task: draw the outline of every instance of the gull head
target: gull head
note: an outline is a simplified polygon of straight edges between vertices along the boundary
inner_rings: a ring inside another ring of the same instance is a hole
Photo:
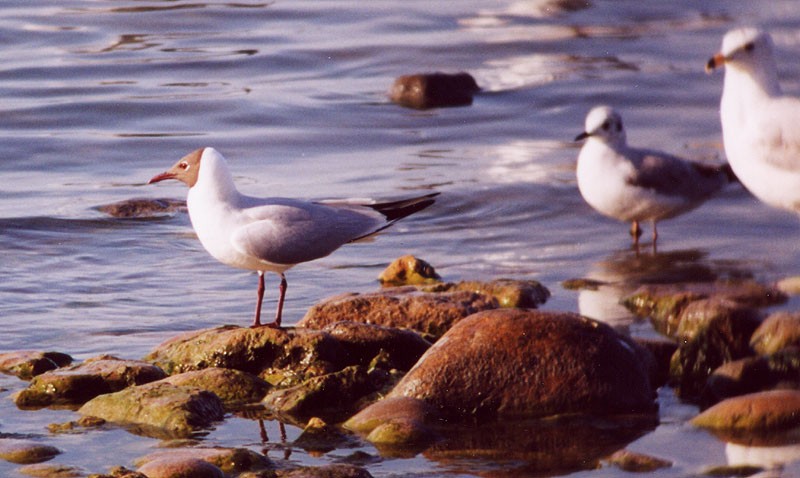
[[[770,72],[775,70],[774,49],[772,39],[767,32],[751,27],[745,27],[729,31],[723,38],[722,49],[709,60],[706,65],[706,71],[710,72],[717,68],[727,65],[752,72]]]
[[[585,130],[575,138],[575,142],[588,138],[595,138],[610,145],[624,145],[626,142],[626,135],[624,130],[621,116],[612,108],[608,106],[595,106],[588,114],[585,121]]]
[[[173,179],[181,181],[191,188],[195,185],[198,179],[198,175],[202,158],[208,153],[216,153],[212,148],[200,148],[190,153],[183,157],[168,170],[155,176],[148,181],[148,184],[159,182],[164,180]]]

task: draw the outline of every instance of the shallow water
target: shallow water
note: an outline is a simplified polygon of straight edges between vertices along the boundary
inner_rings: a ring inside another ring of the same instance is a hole
[[[678,281],[745,275],[769,281],[800,272],[798,217],[763,206],[739,186],[732,186],[698,210],[660,225],[658,253],[633,253],[626,226],[597,215],[580,198],[573,175],[578,146],[570,140],[582,130],[585,113],[597,103],[613,104],[623,113],[630,143],[715,162],[724,159],[717,111],[723,76],[703,74],[704,61],[719,48],[723,32],[747,22],[767,27],[775,37],[784,89],[800,93],[800,12],[792,0],[764,2],[595,0],[585,9],[559,9],[556,1],[390,2],[285,1],[217,3],[170,1],[8,1],[0,9],[0,200],[0,313],[3,323],[0,350],[55,349],[82,359],[103,353],[137,359],[175,332],[229,323],[249,324],[255,294],[256,276],[218,264],[202,250],[182,213],[148,220],[110,220],[96,206],[135,197],[184,197],[185,189],[178,183],[144,187],[145,181],[197,146],[213,145],[226,155],[244,193],[315,198],[367,196],[385,200],[435,190],[444,193],[434,207],[401,223],[372,242],[348,246],[326,258],[290,270],[286,321],[295,323],[318,299],[342,292],[374,290],[377,274],[395,257],[410,252],[431,262],[446,279],[534,278],[554,292],[545,309],[580,311],[640,335],[653,334],[648,325],[634,321],[614,304],[638,281]],[[45,424],[73,419],[70,411],[17,412],[6,396],[24,383],[1,376],[0,432],[36,435],[66,451],[55,460],[99,472],[144,454],[158,443],[117,430],[53,437],[46,436]],[[684,476],[728,461],[725,444],[684,424],[695,408],[680,404],[667,389],[661,391],[661,425],[628,446],[676,462],[654,476]],[[470,107],[421,111],[400,108],[387,101],[386,91],[398,75],[435,70],[471,72],[484,90]],[[374,476],[471,476],[498,469],[486,460],[448,464],[421,456],[366,464]],[[206,438],[210,444],[263,447],[254,421],[232,418]],[[272,440],[266,445],[300,463],[326,464],[349,452],[340,450],[317,457]],[[592,293],[564,290],[559,283],[574,277],[600,278],[617,284]],[[273,308],[278,282],[269,278],[267,311]],[[607,467],[574,476],[613,476],[618,470]],[[0,461],[0,474],[13,476],[17,467]]]

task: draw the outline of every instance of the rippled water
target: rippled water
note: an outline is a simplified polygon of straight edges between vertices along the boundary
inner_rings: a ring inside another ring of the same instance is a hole
[[[436,206],[398,225],[372,243],[349,246],[324,259],[290,270],[286,321],[295,323],[316,300],[341,292],[374,290],[376,275],[396,256],[410,252],[431,262],[446,279],[535,278],[553,290],[548,310],[576,310],[644,335],[652,333],[615,306],[617,298],[639,281],[674,281],[747,274],[766,281],[800,273],[800,220],[762,205],[735,185],[693,213],[661,224],[658,253],[633,254],[625,226],[600,216],[582,202],[573,175],[578,146],[570,141],[582,129],[584,115],[594,104],[607,103],[621,109],[631,144],[663,149],[697,159],[723,160],[718,110],[723,75],[705,76],[702,68],[728,28],[748,22],[769,28],[776,40],[784,89],[800,93],[800,11],[793,0],[763,2],[596,0],[590,2],[499,0],[341,2],[309,0],[224,3],[169,1],[7,1],[0,8],[0,281],[0,350],[57,349],[81,359],[104,353],[137,359],[176,331],[251,321],[256,277],[216,263],[201,248],[182,213],[148,220],[115,220],[97,211],[96,206],[135,197],[184,197],[181,184],[144,185],[146,180],[198,146],[213,145],[228,157],[240,188],[247,193],[315,198],[366,196],[389,199],[436,189],[443,193]],[[657,476],[685,476],[707,465],[726,463],[724,444],[683,424],[692,410],[662,390],[662,425],[629,446],[676,462]],[[484,90],[470,107],[417,111],[388,103],[385,92],[398,75],[437,70],[471,72]],[[119,431],[51,439],[68,452],[56,459],[98,472],[147,452],[155,444]],[[45,423],[70,419],[69,411],[17,412],[3,396],[0,432],[42,435]],[[368,465],[374,476],[473,474],[462,467],[420,457]],[[260,443],[254,422],[234,418],[208,437],[211,444],[250,445]],[[587,276],[616,283],[595,293],[564,290],[561,280]],[[336,458],[295,453],[292,460],[326,464]],[[118,462],[107,463],[108,442],[121,451]],[[5,377],[0,383],[12,392],[23,384]],[[613,467],[577,475],[614,476]],[[273,303],[277,283],[271,278],[268,296]],[[0,473],[10,474],[15,467],[0,462]]]

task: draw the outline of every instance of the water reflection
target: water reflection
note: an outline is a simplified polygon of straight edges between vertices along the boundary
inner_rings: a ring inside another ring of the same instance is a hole
[[[643,284],[668,284],[694,282],[711,282],[723,277],[747,277],[751,275],[743,266],[728,262],[708,261],[708,251],[696,249],[661,252],[629,249],[614,252],[605,259],[594,263],[585,276],[586,282],[581,284],[578,300],[579,311],[582,315],[605,322],[615,327],[623,327],[631,324],[636,319],[625,307],[620,304],[620,300],[632,293]]]
[[[754,446],[728,442],[725,448],[726,457],[730,466],[759,466],[768,469],[772,469],[779,468],[787,464],[800,461],[800,443],[792,443],[774,446]]]

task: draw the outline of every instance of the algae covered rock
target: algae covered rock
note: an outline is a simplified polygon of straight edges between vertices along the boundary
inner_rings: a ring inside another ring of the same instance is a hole
[[[165,382],[158,382],[129,388],[119,392],[101,395],[84,404],[78,411],[82,415],[100,418],[110,422],[128,426],[132,429],[145,435],[160,437],[186,437],[224,418],[224,408],[220,399],[211,392],[193,388],[176,386]]]
[[[23,351],[15,351],[17,352],[0,353],[0,372],[14,375],[23,380],[29,380],[36,376],[48,371],[67,366],[72,363],[72,357],[66,354],[57,352]]]
[[[423,260],[419,259],[412,255],[406,255],[394,260],[379,276],[378,279],[381,284],[385,286],[419,285],[440,282],[441,278],[430,264]]]
[[[707,380],[701,396],[701,406],[710,406],[722,400],[736,396],[776,389],[795,389],[800,390],[800,348],[790,347],[770,355],[752,356],[726,363],[714,370]]]
[[[167,376],[161,369],[148,363],[132,360],[122,360],[111,356],[105,355],[89,359],[78,365],[46,372],[34,377],[28,387],[15,395],[15,402],[19,408],[31,408],[55,405],[65,405],[72,406],[82,404],[96,396],[121,390],[127,387],[151,382]]]
[[[499,307],[518,308],[535,308],[547,301],[551,294],[549,290],[536,280],[499,279],[487,282],[475,281],[463,281],[455,283],[445,283],[422,287],[421,290],[429,292],[468,291],[487,295],[496,299]]]
[[[399,328],[408,328],[437,337],[442,335],[456,322],[476,312],[498,308],[497,300],[484,294],[467,291],[441,292],[442,293],[422,292],[414,287],[387,288],[376,292],[360,294],[355,293],[336,296],[325,300],[311,307],[302,320],[298,323],[298,327],[318,329],[337,322],[346,321],[353,321]]]
[[[764,321],[753,334],[751,338],[751,346],[757,353],[766,355],[775,353],[788,347],[800,347],[800,313],[794,312],[776,312],[767,317]]]
[[[386,397],[407,397],[420,399],[437,409],[442,415],[458,419],[532,417],[542,417],[570,413],[586,414],[651,413],[655,410],[654,391],[649,380],[652,357],[632,341],[604,324],[573,314],[507,309],[479,313],[460,321],[431,348]]]
[[[409,370],[432,344],[412,330],[392,328],[378,325],[344,321],[325,326],[322,330],[329,334],[342,344],[345,363],[366,366],[377,366],[381,368],[405,370]]]
[[[271,388],[270,384],[254,375],[237,370],[212,367],[207,369],[193,371],[171,376],[161,380],[172,385],[197,388],[213,392],[227,406],[232,406],[258,402],[263,399]]]

